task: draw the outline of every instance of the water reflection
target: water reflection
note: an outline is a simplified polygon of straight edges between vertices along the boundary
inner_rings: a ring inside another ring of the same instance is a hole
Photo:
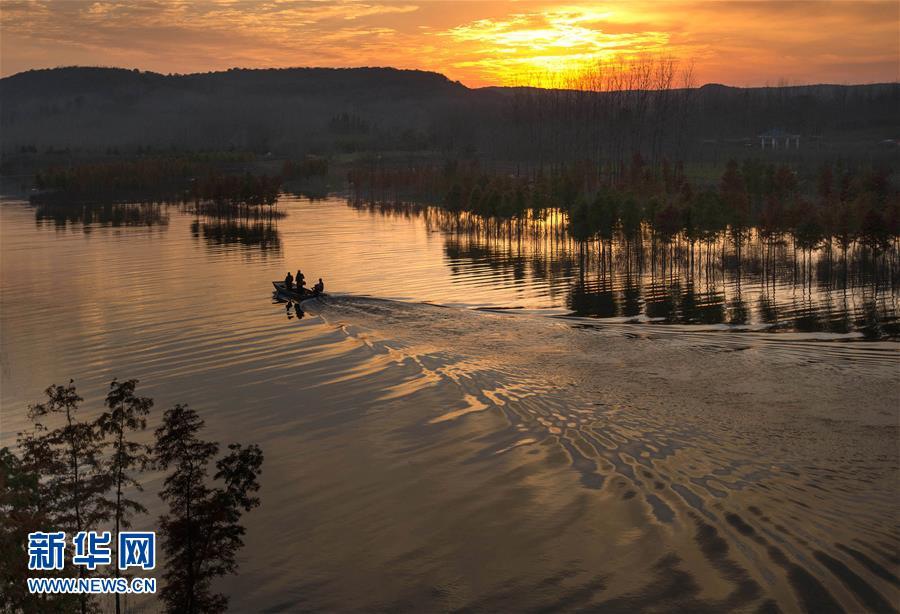
[[[453,276],[460,278],[489,275],[494,283],[520,285],[547,284],[546,296],[559,297],[573,315],[658,323],[716,326],[814,333],[860,333],[869,338],[900,337],[897,300],[900,295],[900,270],[896,246],[878,253],[858,244],[843,250],[831,245],[815,250],[802,250],[789,239],[771,240],[752,230],[739,244],[724,234],[707,241],[660,241],[649,228],[630,240],[621,235],[603,241],[577,242],[568,234],[564,217],[557,212],[548,213],[547,218],[499,222],[422,206],[349,204],[353,207],[386,216],[423,219],[429,229],[444,236],[444,253]]]
[[[605,325],[617,319],[643,321],[653,309],[674,323],[724,317],[719,325],[798,328],[797,318],[813,314],[803,325],[859,330],[854,319],[873,309],[881,317],[896,301],[890,275],[877,283],[864,280],[866,265],[835,250],[825,292],[819,268],[765,251],[727,246],[695,245],[693,263],[686,247],[643,242],[578,245],[554,221],[509,226],[449,217],[431,209],[368,212],[349,208],[340,199],[313,203],[282,198],[278,231],[284,249],[266,259],[257,246],[206,242],[200,224],[222,221],[174,209],[166,233],[99,228],[91,235],[42,231],[25,205],[0,206],[2,371],[0,446],[26,425],[26,407],[48,382],[74,376],[89,408],[101,406],[110,378],[124,374],[140,376],[161,408],[185,400],[206,416],[210,439],[257,441],[266,451],[261,507],[249,515],[240,574],[227,581],[234,610],[557,610],[822,611],[838,602],[847,612],[864,609],[847,589],[847,577],[873,612],[898,601],[892,562],[898,539],[883,519],[896,516],[896,343],[822,343],[792,335],[688,331],[684,327]],[[306,315],[270,301],[271,281],[298,267],[325,278],[331,297],[309,304]],[[602,313],[604,325],[436,307],[422,301]],[[157,478],[143,492],[150,520],[167,511],[156,496]],[[501,560],[509,564],[480,566],[475,576],[460,578],[471,562]]]
[[[334,212],[335,201],[313,202],[303,205],[288,195],[276,207],[179,209],[193,238],[208,248],[266,257],[285,257],[282,230],[306,245],[341,258],[326,258],[330,278],[352,285],[348,291],[472,306],[549,308],[579,316],[619,321],[829,334],[857,334],[871,339],[900,337],[898,306],[900,268],[896,243],[877,253],[857,243],[843,249],[827,245],[814,250],[801,249],[788,237],[763,236],[752,231],[737,244],[732,237],[723,235],[691,242],[682,238],[664,243],[649,227],[629,239],[621,235],[583,243],[570,237],[564,215],[552,210],[543,217],[499,222],[421,205],[349,204],[361,216],[351,223]],[[126,205],[40,205],[34,210],[38,226],[57,228],[80,225],[87,234],[92,226],[169,227],[171,209],[166,205],[130,204]],[[377,240],[369,234],[377,227],[382,233]],[[379,275],[366,274],[366,266],[379,270]],[[420,241],[424,229],[430,243]]]
[[[271,253],[281,254],[282,246],[276,223],[272,220],[264,220],[240,218],[214,218],[210,219],[195,219],[190,226],[192,237],[201,238],[210,246],[219,247],[229,247],[234,246],[257,250],[263,254]]]
[[[168,205],[160,204],[141,203],[137,204],[41,204],[35,207],[35,219],[38,226],[50,226],[62,228],[72,225],[81,225],[85,233],[89,232],[92,225],[119,227],[126,226],[166,227],[169,222]]]
[[[185,204],[183,212],[194,217],[190,225],[191,236],[197,239],[202,238],[208,246],[215,249],[224,248],[237,248],[241,250],[266,256],[270,254],[277,255],[282,252],[282,245],[276,222],[287,215],[283,210],[276,208],[275,204],[264,205],[215,201],[199,201]]]
[[[316,177],[300,182],[294,181],[285,183],[285,192],[297,198],[304,198],[311,201],[324,200],[329,196],[329,186],[325,178],[320,177]]]

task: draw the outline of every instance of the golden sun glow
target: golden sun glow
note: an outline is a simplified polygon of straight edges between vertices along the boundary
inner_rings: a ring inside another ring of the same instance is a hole
[[[694,63],[696,79],[739,85],[757,85],[785,80],[802,83],[894,81],[900,78],[897,36],[900,6],[896,1],[784,0],[631,0],[615,2],[554,2],[547,0],[194,0],[1,0],[0,72],[5,75],[31,68],[65,65],[113,65],[165,72],[198,72],[232,67],[343,66],[390,66],[434,70],[471,86],[531,83],[566,74],[600,62],[622,62],[638,57],[658,55]]]
[[[550,74],[556,77],[579,72],[600,62],[629,59],[650,53],[665,52],[669,37],[665,32],[653,31],[615,33],[604,31],[605,24],[614,22],[616,14],[610,10],[601,12],[585,7],[568,7],[546,11],[542,13],[516,14],[505,20],[484,19],[456,27],[440,34],[469,47],[478,58],[454,63],[458,68],[476,68],[496,82],[507,85],[520,84],[544,84]]]

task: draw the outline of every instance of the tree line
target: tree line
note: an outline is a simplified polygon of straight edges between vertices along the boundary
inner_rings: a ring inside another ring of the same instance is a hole
[[[40,192],[31,199],[39,202],[52,201],[77,202],[209,202],[222,205],[274,205],[281,188],[282,176],[219,167],[216,161],[207,157],[173,155],[121,160],[101,161],[65,166],[50,167],[36,172],[33,186]]]
[[[686,178],[683,165],[664,158],[658,166],[651,165],[637,152],[628,163],[619,163],[616,173],[600,174],[592,163],[570,163],[545,172],[539,169],[523,174],[487,171],[474,161],[451,161],[446,163],[404,167],[361,165],[348,172],[351,199],[360,202],[432,202],[452,212],[468,213],[509,223],[544,217],[549,210],[560,210],[566,217],[572,236],[579,240],[608,240],[617,235],[636,240],[647,227],[654,237],[668,243],[677,239],[710,243],[725,233],[738,242],[752,229],[756,229],[767,239],[775,242],[789,235],[806,250],[833,243],[844,249],[856,241],[879,251],[895,243],[900,234],[900,194],[890,182],[888,170],[841,164],[824,164],[810,180],[802,179],[790,166],[753,159],[729,162],[716,184],[698,187]]]
[[[503,140],[509,151],[502,156],[511,160],[529,160],[544,168],[579,160],[591,160],[595,164],[626,158],[629,152],[639,151],[656,165],[666,155],[682,158],[688,138],[687,129],[689,119],[696,105],[697,92],[693,87],[693,67],[669,57],[648,55],[634,58],[597,62],[575,72],[555,72],[527,76],[525,82],[536,87],[514,88],[503,117],[510,134]],[[605,168],[614,172],[618,167],[612,165]]]
[[[894,83],[851,86],[824,85],[741,88],[712,84],[695,87],[691,64],[653,54],[598,62],[577,73],[553,72],[542,75],[523,75],[521,87],[467,88],[434,73],[377,69],[238,70],[204,75],[156,75],[115,69],[67,68],[26,72],[3,79],[0,125],[4,135],[0,168],[14,168],[37,152],[85,151],[160,152],[178,149],[241,150],[291,156],[383,151],[453,152],[456,156],[473,149],[485,159],[506,160],[547,166],[587,158],[599,163],[627,156],[635,149],[656,164],[664,157],[694,161],[716,155],[709,149],[729,149],[728,141],[750,138],[776,127],[804,136],[799,156],[816,158],[814,151],[806,153],[808,137],[867,159],[880,154],[873,149],[880,140],[895,138],[900,85]]]
[[[29,594],[25,578],[40,575],[71,577],[72,567],[55,572],[28,571],[26,546],[29,532],[63,530],[71,537],[80,532],[113,528],[112,549],[117,548],[119,532],[148,511],[134,494],[142,490],[141,473],[155,468],[167,472],[159,495],[169,508],[157,521],[165,557],[162,588],[159,595],[169,612],[221,612],[227,608],[228,598],[211,590],[212,580],[237,570],[236,552],[243,546],[241,516],[259,505],[258,489],[264,454],[257,445],[230,444],[221,456],[219,443],[200,438],[205,422],[187,405],[178,404],[164,412],[151,446],[139,441],[154,404],[152,398],[136,395],[137,379],[111,382],[102,413],[92,421],[80,416],[81,398],[73,382],[47,387],[45,401],[28,407],[32,428],[18,434],[16,449],[0,448],[0,583],[0,610],[30,612],[88,612],[100,609],[95,597],[82,594]],[[80,565],[78,577],[94,574]],[[109,573],[120,578],[118,567],[113,564]],[[115,596],[116,613],[121,611],[120,598]]]
[[[283,163],[281,176],[286,180],[293,179],[308,179],[312,177],[323,177],[327,175],[329,167],[327,158],[316,156],[307,156],[299,160],[287,160]]]

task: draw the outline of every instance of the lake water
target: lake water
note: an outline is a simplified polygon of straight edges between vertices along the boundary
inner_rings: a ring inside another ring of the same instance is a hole
[[[26,425],[25,409],[47,385],[75,378],[88,416],[98,411],[110,379],[136,377],[156,403],[152,428],[165,408],[182,401],[200,411],[211,439],[260,443],[265,453],[261,507],[249,513],[239,575],[218,583],[236,611],[359,609],[504,611],[525,609],[686,610],[888,610],[900,600],[898,430],[897,255],[868,266],[863,258],[794,254],[790,246],[748,245],[740,259],[712,244],[691,257],[646,246],[640,259],[618,246],[580,248],[549,222],[518,229],[461,223],[433,209],[355,208],[338,198],[312,202],[286,196],[277,207],[288,215],[270,223],[195,217],[175,207],[123,207],[62,214],[14,202],[0,204],[0,349],[2,361],[0,445],[9,445]],[[271,281],[300,266],[311,282],[323,275],[330,297],[305,303],[304,318],[272,298]],[[137,526],[152,529],[162,508],[155,496],[162,476],[151,472],[144,497],[152,513]]]

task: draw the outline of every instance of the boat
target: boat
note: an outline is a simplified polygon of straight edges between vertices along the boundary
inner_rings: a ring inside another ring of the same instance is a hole
[[[324,295],[321,293],[307,289],[306,289],[301,293],[293,288],[287,288],[284,281],[273,281],[272,283],[277,294],[283,298],[295,301],[300,301],[318,297]]]

